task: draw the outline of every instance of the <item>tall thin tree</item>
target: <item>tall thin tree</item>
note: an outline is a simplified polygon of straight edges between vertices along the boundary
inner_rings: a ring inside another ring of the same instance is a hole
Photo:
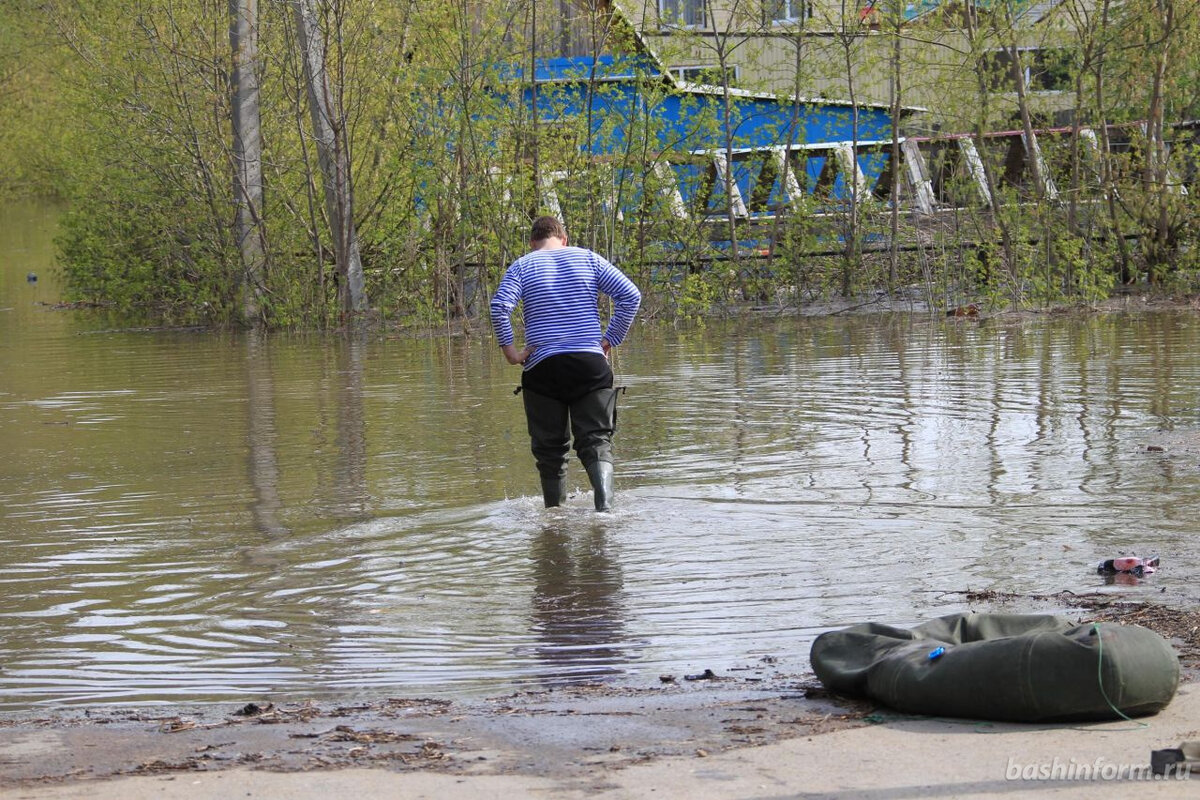
[[[262,136],[259,96],[258,0],[230,0],[230,40],[233,62],[231,86],[233,186],[235,217],[235,234],[242,265],[241,313],[244,323],[251,327],[262,326],[267,251],[263,210]]]
[[[356,313],[367,310],[365,283],[353,213],[353,194],[350,158],[345,120],[338,112],[327,70],[327,42],[313,0],[293,0],[298,44],[303,63],[314,136],[323,181],[326,209],[332,233],[335,261],[339,275],[338,292],[343,312]]]

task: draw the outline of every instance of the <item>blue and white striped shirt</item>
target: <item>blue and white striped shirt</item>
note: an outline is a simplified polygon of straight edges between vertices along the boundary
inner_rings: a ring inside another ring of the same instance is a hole
[[[510,317],[518,303],[522,303],[525,329],[525,344],[535,348],[524,364],[526,371],[552,354],[581,352],[604,353],[600,343],[603,337],[613,346],[619,345],[628,333],[640,304],[641,292],[622,272],[598,254],[585,248],[566,246],[535,250],[519,258],[509,266],[490,304],[491,320],[500,346],[513,344],[515,338]],[[600,292],[613,299],[614,309],[606,330],[602,332],[598,304]]]

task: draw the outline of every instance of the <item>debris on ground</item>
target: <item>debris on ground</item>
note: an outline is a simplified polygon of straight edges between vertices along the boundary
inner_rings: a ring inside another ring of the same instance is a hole
[[[1080,594],[1068,591],[1051,594],[1023,594],[991,590],[969,591],[946,592],[945,595],[963,595],[970,604],[985,603],[989,605],[1035,602],[1040,606],[1052,604],[1085,611],[1079,622],[1114,622],[1124,624],[1136,624],[1150,629],[1170,640],[1178,652],[1185,679],[1200,676],[1200,609],[1184,609],[1144,601],[1123,599],[1101,592]]]

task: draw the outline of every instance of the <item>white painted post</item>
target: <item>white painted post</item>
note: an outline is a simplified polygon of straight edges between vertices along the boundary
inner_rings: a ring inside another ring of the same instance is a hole
[[[1041,177],[1043,190],[1047,199],[1054,201],[1058,198],[1058,192],[1054,180],[1050,173],[1035,134],[1031,134],[1028,138],[1022,131],[1022,139],[1027,157],[1034,159],[1038,169],[1038,173]]]
[[[727,187],[730,195],[729,200],[735,217],[743,218],[747,217],[748,213],[739,188],[732,176],[728,162],[723,152],[713,153],[712,159],[717,171],[718,180],[722,181],[722,186]]]
[[[778,173],[785,176],[785,181],[783,187],[788,203],[796,210],[800,210],[803,199],[803,192],[795,170],[788,165],[788,150],[786,146],[781,146],[773,149],[773,156],[775,160],[775,165]]]
[[[925,158],[916,141],[912,140],[904,140],[900,145],[904,168],[907,173],[908,182],[912,190],[914,203],[918,212],[924,214],[932,214],[936,208],[937,202]],[[897,177],[901,173],[897,169]]]
[[[653,166],[653,173],[660,182],[660,190],[667,199],[673,215],[678,219],[688,219],[689,215],[673,171],[668,163],[659,161]]]
[[[852,142],[840,142],[835,149],[835,153],[842,175],[853,181],[855,201],[859,204],[864,203],[870,196],[869,188],[864,174],[861,169],[855,156],[854,148]]]
[[[566,178],[568,174],[562,170],[553,172],[543,172],[539,178],[539,186],[542,203],[549,213],[562,221],[562,214],[561,205],[556,190],[555,183]]]
[[[1089,128],[1080,128],[1079,135],[1083,148],[1086,164],[1090,169],[1094,183],[1098,186],[1102,183],[1102,155],[1099,141],[1096,132]]]
[[[969,172],[973,179],[985,207],[992,208],[992,203],[987,181],[986,175],[980,155],[973,141],[967,138],[957,139],[960,151],[966,162]]]
[[[623,212],[619,204],[617,188],[617,169],[614,167],[607,171],[607,190],[605,193],[604,207],[607,214],[615,214],[615,220],[619,222],[624,220]]]

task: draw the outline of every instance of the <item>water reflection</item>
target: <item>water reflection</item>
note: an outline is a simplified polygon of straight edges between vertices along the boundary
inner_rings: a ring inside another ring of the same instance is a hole
[[[284,535],[288,530],[279,519],[282,503],[279,493],[279,475],[274,384],[268,348],[265,335],[259,332],[252,332],[245,336],[249,464],[250,482],[254,490],[253,515],[256,529],[270,537]]]
[[[531,543],[533,565],[532,630],[539,643],[535,648],[536,655],[549,668],[541,672],[545,680],[609,676],[621,673],[620,665],[630,658],[625,637],[622,602],[622,575],[603,522],[580,523],[565,514],[554,514],[557,518],[543,524]]]
[[[333,395],[336,403],[336,433],[334,445],[335,463],[331,488],[335,491],[330,503],[332,511],[347,518],[363,518],[370,515],[370,494],[367,482],[367,447],[366,414],[364,404],[364,364],[367,345],[364,332],[351,333],[336,350],[335,370],[325,378],[334,385]]]

